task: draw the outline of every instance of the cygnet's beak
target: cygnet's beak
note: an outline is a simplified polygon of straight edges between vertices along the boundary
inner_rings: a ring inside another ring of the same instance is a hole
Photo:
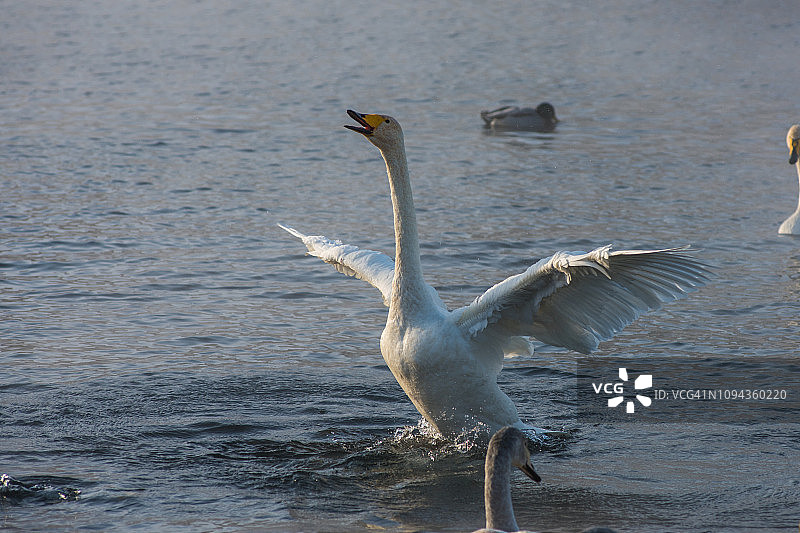
[[[541,481],[540,477],[535,471],[531,464],[529,462],[520,467],[520,470],[528,477],[537,483]]]
[[[798,161],[798,159],[800,148],[800,140],[795,140],[792,142],[789,163],[793,165]]]
[[[362,127],[351,125],[345,125],[344,127],[362,134],[368,137],[372,135],[376,127],[384,120],[383,116],[375,114],[362,114],[352,110],[347,110],[347,114],[362,126]]]

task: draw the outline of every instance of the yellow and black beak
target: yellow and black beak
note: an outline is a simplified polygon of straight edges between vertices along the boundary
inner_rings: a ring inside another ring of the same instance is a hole
[[[789,163],[793,165],[798,161],[798,156],[800,156],[800,139],[794,139],[791,144],[791,151],[790,156]]]
[[[520,467],[520,470],[528,477],[536,482],[540,482],[541,480],[540,476],[536,473],[534,469],[530,463],[526,463],[526,464]]]
[[[362,134],[368,137],[372,135],[375,129],[380,123],[384,121],[384,117],[377,114],[362,114],[352,110],[347,110],[347,114],[362,126],[346,125],[344,127]]]

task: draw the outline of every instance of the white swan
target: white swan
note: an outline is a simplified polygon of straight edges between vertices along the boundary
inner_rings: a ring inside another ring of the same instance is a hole
[[[526,444],[527,439],[521,431],[512,427],[504,427],[496,432],[492,437],[488,446],[485,462],[484,495],[486,526],[474,533],[486,533],[498,531],[505,532],[517,532],[519,528],[515,518],[511,496],[511,466],[518,467],[527,477],[539,483],[541,479],[534,470],[530,462],[530,454]]]
[[[796,166],[798,175],[798,180],[800,183],[800,125],[793,125],[789,130],[787,134],[786,141],[788,147],[790,151],[789,163]],[[800,235],[800,195],[799,193],[798,206],[795,212],[781,224],[778,233],[785,234]]]
[[[481,111],[480,116],[484,121],[486,127],[497,130],[522,130],[551,131],[559,121],[556,116],[554,106],[544,101],[535,108],[525,107],[507,106],[489,111]]]
[[[488,436],[505,425],[527,428],[520,420],[514,403],[499,389],[496,379],[502,367],[504,353],[524,347],[530,354],[530,343],[519,336],[531,336],[549,344],[587,353],[644,313],[704,283],[708,271],[682,249],[612,252],[609,245],[587,253],[557,253],[492,287],[467,306],[448,311],[436,292],[423,278],[415,213],[401,127],[396,120],[388,116],[347,112],[360,126],[345,126],[364,135],[380,150],[386,164],[393,208],[396,245],[395,262],[382,253],[361,249],[319,236],[308,236],[288,227],[280,226],[302,240],[310,252],[343,273],[361,278],[379,289],[390,312],[380,340],[381,352],[390,370],[420,413],[442,435],[453,437],[478,426]]]
[[[496,432],[490,440],[485,461],[484,503],[485,507],[486,527],[473,533],[487,533],[518,532],[518,526],[515,518],[511,496],[511,466],[516,466],[527,476],[537,482],[542,481],[530,463],[530,455],[527,445],[527,438],[521,431],[512,427],[505,427]],[[614,530],[604,527],[591,527],[582,533],[615,533]]]

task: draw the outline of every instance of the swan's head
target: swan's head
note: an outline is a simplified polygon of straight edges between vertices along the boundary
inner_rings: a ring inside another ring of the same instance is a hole
[[[795,124],[789,129],[786,140],[790,153],[789,163],[794,164],[797,162],[800,155],[800,125]]]
[[[554,107],[548,102],[544,102],[539,104],[536,108],[536,113],[545,119],[550,120],[555,123],[559,121],[556,116]]]
[[[527,445],[527,438],[519,429],[508,426],[497,431],[490,440],[487,452],[487,459],[505,455],[510,459],[511,464],[517,467],[528,477],[536,482],[540,482],[541,478],[535,471],[530,462],[530,455]]]
[[[390,116],[378,114],[362,114],[352,110],[347,110],[348,115],[357,122],[360,126],[350,125],[345,125],[345,127],[362,134],[373,144],[381,150],[398,146],[402,146],[403,140],[403,135],[402,130],[398,122]]]

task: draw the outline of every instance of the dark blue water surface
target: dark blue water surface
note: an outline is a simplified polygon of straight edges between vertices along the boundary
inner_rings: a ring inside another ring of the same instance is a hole
[[[797,205],[797,178],[783,140],[790,125],[799,121],[797,59],[800,29],[795,2],[448,2],[366,2],[56,1],[34,0],[0,4],[0,416],[0,529],[15,531],[99,530],[104,531],[471,531],[483,525],[482,452],[466,435],[454,444],[432,436],[381,360],[377,341],[387,313],[376,290],[313,259],[277,222],[392,254],[392,218],[383,163],[367,141],[342,128],[346,108],[392,114],[403,124],[414,183],[426,275],[451,307],[465,304],[491,285],[557,250],[581,250],[612,242],[621,247],[692,245],[717,274],[711,285],[640,320],[598,349],[597,356],[797,358],[800,345],[800,239],[777,235],[777,227]],[[622,531],[793,531],[800,520],[800,439],[797,422],[630,424],[579,424],[575,418],[575,353],[540,345],[535,356],[509,360],[499,379],[527,422],[567,432],[569,437],[533,450],[542,485],[515,476],[513,494],[518,521],[525,529],[568,532],[593,524],[612,524]],[[553,133],[486,133],[477,113],[507,103],[534,104],[550,100],[562,122]]]

